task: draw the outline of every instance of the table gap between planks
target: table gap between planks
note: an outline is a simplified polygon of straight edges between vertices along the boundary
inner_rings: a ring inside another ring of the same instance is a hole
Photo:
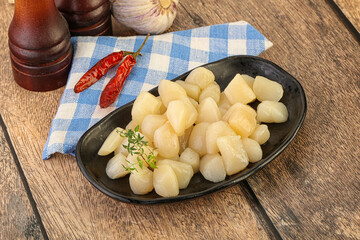
[[[1,1],[1,38],[2,74],[0,103],[1,117],[0,139],[1,147],[1,182],[0,239],[107,239],[111,238],[182,239],[216,239],[220,238],[235,239],[244,238],[249,239],[338,238],[353,239],[360,238],[359,179],[360,170],[357,161],[360,155],[359,144],[359,90],[360,68],[359,44],[356,33],[349,31],[340,15],[327,1],[235,1],[198,1],[182,0],[179,5],[177,18],[169,31],[174,31],[227,22],[246,20],[273,42],[274,46],[260,56],[278,64],[298,79],[307,93],[308,111],[304,125],[292,143],[277,159],[253,176],[237,185],[207,196],[179,203],[145,206],[126,204],[110,199],[93,188],[81,174],[73,157],[56,154],[47,162],[40,159],[52,119],[55,114],[64,88],[44,93],[29,92],[17,86],[13,81],[7,44],[7,29],[12,18],[13,6]],[[339,7],[357,30],[359,24],[351,4],[359,0],[345,1],[335,0]],[[134,32],[115,23],[115,35],[132,35]]]
[[[338,8],[337,12],[339,10],[340,10],[339,15],[344,17],[348,25],[350,23],[353,27],[353,31],[355,30],[359,35],[360,31],[360,0],[327,0],[331,3],[335,3],[335,9]]]

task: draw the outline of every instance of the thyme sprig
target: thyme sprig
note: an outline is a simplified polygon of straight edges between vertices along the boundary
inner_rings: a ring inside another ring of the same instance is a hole
[[[128,160],[126,160],[129,166],[122,165],[126,171],[130,172],[137,171],[138,173],[137,164],[142,170],[144,166],[144,161],[148,164],[150,169],[156,169],[156,157],[154,153],[154,149],[148,146],[148,141],[144,141],[144,136],[140,134],[139,129],[139,125],[137,125],[134,130],[130,129],[126,130],[118,131],[121,137],[124,137],[128,139],[128,145],[123,144],[122,146],[126,149],[131,156],[136,155],[137,157],[137,162],[133,163]]]

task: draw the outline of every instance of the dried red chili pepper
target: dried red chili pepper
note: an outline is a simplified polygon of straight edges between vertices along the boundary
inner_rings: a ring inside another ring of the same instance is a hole
[[[115,52],[110,54],[102,59],[98,62],[89,70],[85,73],[77,83],[74,88],[74,93],[78,93],[83,91],[92,85],[104,76],[108,71],[110,69],[122,61],[123,57],[130,54],[133,54],[133,52],[121,51],[119,52]]]
[[[127,55],[119,67],[116,74],[109,82],[104,89],[101,95],[100,100],[100,107],[105,108],[112,104],[116,99],[120,93],[127,77],[136,63],[136,59],[147,40],[149,36],[149,34],[148,34],[141,46],[135,53]]]

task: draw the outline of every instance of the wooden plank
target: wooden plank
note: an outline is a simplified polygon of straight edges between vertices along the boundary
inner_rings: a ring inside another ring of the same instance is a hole
[[[203,198],[180,203],[149,206],[131,205],[115,201],[97,191],[83,176],[77,166],[74,157],[57,154],[48,161],[41,160],[42,150],[46,140],[51,121],[55,114],[63,89],[44,93],[36,93],[27,91],[17,86],[12,79],[4,26],[8,26],[10,19],[9,15],[2,13],[2,37],[0,41],[3,60],[1,70],[4,80],[0,82],[1,89],[6,89],[0,97],[0,107],[26,177],[50,239],[99,239],[110,238],[115,239],[132,238],[137,239],[146,237],[148,239],[187,239],[191,238],[204,239],[213,237],[220,238],[225,236],[230,239],[246,238],[273,239],[275,235],[269,227],[269,223],[263,220],[257,209],[257,204],[251,195],[238,186]],[[179,18],[189,18],[185,11]],[[12,11],[11,7],[4,6],[8,13]]]
[[[359,99],[360,59],[359,44],[343,25],[342,21],[338,19],[326,2],[316,1],[290,1],[281,7],[269,2],[263,2],[262,8],[274,14],[255,14],[251,18],[259,27],[263,26],[263,33],[274,42],[274,47],[267,52],[263,56],[277,63],[296,77],[302,84],[307,95],[308,105],[308,113],[303,127],[289,148],[269,166],[248,180],[258,198],[283,238],[290,239],[298,238],[305,239],[357,239],[360,235],[360,184],[359,180],[360,168],[357,162],[360,156],[359,131],[360,125],[359,121],[360,103]],[[267,26],[270,22],[272,27]]]
[[[26,192],[21,178],[18,171],[9,145],[3,131],[3,126],[0,126],[0,187],[1,191],[0,204],[0,239],[43,239],[39,222],[35,214],[34,213]],[[0,124],[3,125],[2,119],[0,119]]]
[[[349,20],[359,33],[360,33],[360,0],[331,0],[334,1],[344,14]]]
[[[275,46],[261,56],[273,61],[298,78],[304,87],[308,97],[308,113],[304,126],[288,149],[271,164],[249,179],[250,186],[274,224],[281,237],[289,239],[298,238],[310,239],[343,238],[356,238],[360,236],[359,227],[359,167],[356,161],[360,155],[358,141],[359,86],[358,81],[360,77],[358,44],[326,2],[316,1],[303,2],[294,0],[273,2],[257,0],[246,2],[233,0],[222,2],[213,0],[197,1],[184,0],[180,3],[178,16],[170,30],[174,31],[212,24],[242,20],[246,20],[272,40]],[[0,88],[5,90],[0,97],[0,108],[41,215],[50,239],[69,239],[139,238],[145,236],[150,239],[173,238],[181,239],[192,238],[242,238],[263,239],[277,237],[259,211],[260,207],[252,200],[252,196],[241,184],[208,196],[180,203],[151,206],[143,206],[120,203],[108,198],[97,191],[88,183],[77,168],[74,158],[58,155],[45,162],[41,160],[42,147],[45,143],[51,120],[55,114],[63,89],[47,93],[32,93],[18,87],[12,80],[6,44],[6,27],[11,19],[10,14],[2,11],[2,37],[0,41],[3,60],[0,68],[3,78],[0,82]],[[116,32],[130,34],[129,29]],[[1,6],[11,12],[10,6]]]

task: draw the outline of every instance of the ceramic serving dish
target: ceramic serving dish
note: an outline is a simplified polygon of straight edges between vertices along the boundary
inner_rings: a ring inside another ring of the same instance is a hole
[[[105,194],[115,199],[125,202],[144,204],[164,203],[184,200],[201,196],[220,190],[237,183],[247,178],[262,168],[278,156],[289,144],[295,136],[302,124],[306,114],[306,98],[303,88],[297,80],[277,65],[267,60],[258,57],[250,56],[233,56],[221,60],[203,65],[214,73],[217,81],[222,91],[237,73],[246,74],[253,76],[261,75],[278,82],[283,86],[284,92],[283,98],[280,101],[286,105],[289,113],[289,118],[287,122],[279,124],[268,124],[271,135],[270,139],[262,146],[263,154],[263,159],[256,163],[248,165],[246,169],[232,176],[227,176],[223,182],[213,183],[206,180],[198,173],[194,175],[188,187],[180,192],[178,196],[165,198],[158,195],[153,191],[145,195],[137,195],[132,192],[129,185],[128,176],[115,180],[108,178],[105,172],[105,168],[108,161],[113,155],[102,157],[97,155],[98,151],[108,134],[116,127],[125,127],[131,119],[131,110],[133,101],[115,110],[105,117],[83,134],[78,143],[76,149],[76,157],[79,168],[86,178],[99,190]],[[172,80],[185,79],[190,71],[179,76]],[[158,96],[157,88],[153,88],[150,92]],[[252,107],[256,107],[257,103],[255,102]]]

